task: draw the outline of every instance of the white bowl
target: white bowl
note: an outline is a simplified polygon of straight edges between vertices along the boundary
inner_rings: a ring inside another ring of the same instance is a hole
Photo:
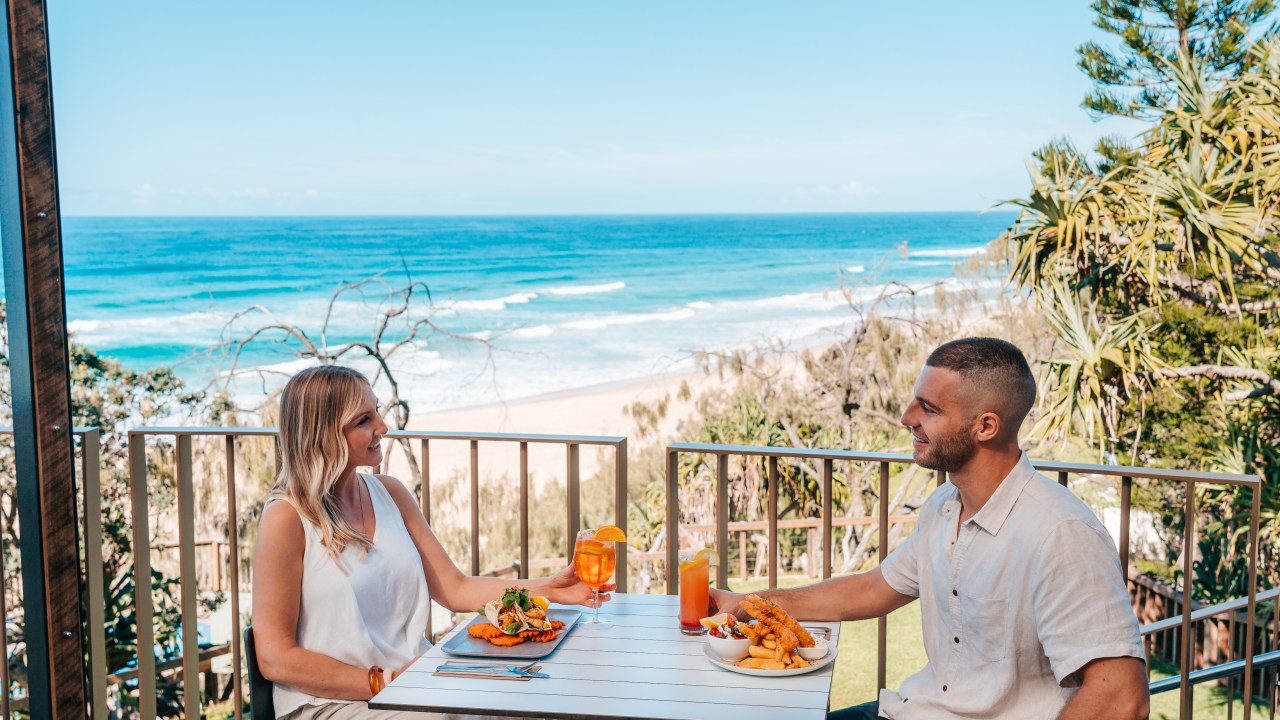
[[[749,653],[750,640],[743,638],[725,639],[708,634],[706,638],[712,651],[727,662],[736,662],[746,657]]]
[[[797,651],[802,658],[808,661],[813,661],[818,660],[824,657],[828,654],[828,645],[826,639],[819,637],[815,637],[815,646],[811,648],[797,648]]]

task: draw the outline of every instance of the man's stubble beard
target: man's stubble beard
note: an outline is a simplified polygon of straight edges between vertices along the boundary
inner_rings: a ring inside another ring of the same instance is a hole
[[[923,452],[917,451],[915,459],[918,465],[927,469],[951,473],[963,468],[977,451],[977,443],[968,432],[968,428],[963,428],[954,433],[936,438],[930,438],[929,443]]]

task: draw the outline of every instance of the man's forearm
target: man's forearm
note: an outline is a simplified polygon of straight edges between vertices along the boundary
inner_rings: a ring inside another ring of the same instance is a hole
[[[842,621],[867,619],[882,616],[910,602],[913,598],[898,593],[888,586],[877,568],[867,573],[839,577],[801,588],[779,589],[764,591],[760,593],[782,606],[789,613],[799,619],[822,621]]]
[[[1083,684],[1059,714],[1059,720],[1082,720],[1101,717],[1123,720],[1147,718],[1149,713],[1149,693],[1146,681],[1145,663],[1134,657],[1096,659],[1083,669]]]

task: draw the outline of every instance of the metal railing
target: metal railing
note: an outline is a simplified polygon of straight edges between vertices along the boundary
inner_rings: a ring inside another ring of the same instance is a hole
[[[890,466],[915,464],[910,454],[686,443],[674,443],[667,446],[667,568],[678,567],[680,456],[685,453],[716,457],[716,546],[720,555],[717,583],[721,588],[727,586],[728,545],[728,476],[730,456],[768,458],[767,530],[770,550],[768,574],[770,588],[777,587],[779,535],[778,488],[780,459],[821,462],[822,578],[831,577],[833,470],[834,462],[875,463],[879,466],[878,498],[878,560],[882,562],[888,553]],[[1252,498],[1248,539],[1248,588],[1244,650],[1239,672],[1244,674],[1243,695],[1252,698],[1257,592],[1257,571],[1261,480],[1258,476],[1046,461],[1031,462],[1042,473],[1054,475],[1065,488],[1072,474],[1118,479],[1120,510],[1119,554],[1124,576],[1128,577],[1133,481],[1143,479],[1181,484],[1185,488],[1183,554],[1183,608],[1191,608],[1196,519],[1198,512],[1196,489],[1198,485],[1249,487]],[[1191,631],[1192,615],[1185,612],[1176,623],[1180,631],[1180,718],[1191,718],[1193,695],[1192,682],[1195,642]],[[877,619],[877,688],[886,688],[887,617]],[[673,594],[677,591],[677,574],[668,569],[667,592]],[[937,473],[937,484],[945,483],[945,473]],[[1245,702],[1245,719],[1250,717],[1250,703]]]
[[[78,440],[80,455],[79,471],[83,497],[84,537],[84,580],[88,591],[87,625],[91,706],[93,717],[107,717],[106,695],[108,691],[105,634],[104,563],[102,551],[101,436],[97,427],[74,427],[72,432],[73,437]],[[15,709],[11,693],[13,689],[9,663],[7,579],[0,577],[0,612],[6,615],[3,630],[0,634],[0,680],[4,692],[0,693],[0,717],[8,720]],[[13,437],[13,427],[0,427],[0,436]],[[0,530],[0,541],[8,534]],[[16,496],[8,501],[16,502]]]
[[[1229,699],[1234,697],[1236,677],[1247,672],[1263,672],[1263,687],[1270,687],[1266,700],[1273,719],[1276,711],[1275,677],[1270,684],[1266,682],[1267,673],[1280,666],[1280,650],[1275,649],[1275,642],[1280,639],[1276,626],[1280,619],[1280,606],[1273,606],[1271,633],[1272,649],[1252,657],[1251,668],[1248,658],[1231,660],[1191,671],[1184,679],[1190,689],[1200,683],[1225,680],[1228,703],[1228,720],[1233,717],[1234,703]],[[1189,615],[1192,624],[1228,616],[1226,627],[1227,646],[1233,650],[1237,647],[1237,615],[1239,610],[1248,606],[1250,598],[1257,603],[1280,600],[1280,587],[1194,610]],[[1148,648],[1148,657],[1152,654],[1152,638],[1160,634],[1183,629],[1186,612],[1141,626],[1141,632]],[[1184,678],[1179,675],[1150,682],[1150,691],[1153,696],[1183,687]],[[1245,696],[1246,705],[1252,704],[1252,698]]]
[[[182,627],[197,627],[197,595],[194,474],[193,440],[200,437],[224,441],[227,527],[226,558],[233,629],[226,649],[200,649],[196,632],[183,632],[181,657],[158,664],[154,653],[140,652],[136,669],[108,677],[105,656],[102,552],[86,552],[90,670],[93,717],[106,717],[106,693],[112,682],[137,681],[141,718],[152,720],[156,715],[157,672],[166,671],[194,683],[209,655],[219,652],[232,655],[232,703],[238,719],[244,695],[240,674],[242,659],[239,597],[241,557],[237,511],[237,442],[247,437],[276,435],[274,429],[216,428],[139,428],[128,433],[129,469],[135,554],[133,570],[136,589],[151,588],[152,555],[158,545],[151,540],[148,440],[171,437],[177,505]],[[715,536],[721,556],[717,580],[727,584],[729,536],[727,484],[731,455],[768,459],[768,515],[761,529],[768,535],[768,586],[778,586],[780,532],[790,526],[813,528],[813,521],[779,518],[778,505],[779,461],[796,460],[821,462],[820,577],[832,575],[833,529],[840,524],[877,525],[879,560],[887,556],[890,524],[915,520],[909,516],[891,516],[887,499],[892,467],[913,465],[911,456],[902,454],[680,443],[668,446],[667,545],[665,553],[669,569],[678,565],[680,454],[693,453],[715,457],[717,482]],[[1179,483],[1186,488],[1184,547],[1195,548],[1196,487],[1203,484],[1248,487],[1253,492],[1248,541],[1249,591],[1247,598],[1166,619],[1144,628],[1146,634],[1176,630],[1180,637],[1181,674],[1152,684],[1154,693],[1181,688],[1181,717],[1189,717],[1193,684],[1243,674],[1243,692],[1251,696],[1253,669],[1275,666],[1280,660],[1275,651],[1254,656],[1256,603],[1280,595],[1280,591],[1256,594],[1260,479],[1252,476],[1035,461],[1037,470],[1055,475],[1064,486],[1072,474],[1118,479],[1121,514],[1120,560],[1127,573],[1130,560],[1129,527],[1134,479]],[[611,447],[614,453],[615,523],[626,530],[627,440],[621,437],[398,431],[387,437],[417,443],[422,468],[422,512],[431,520],[431,451],[442,442],[467,442],[470,450],[470,549],[472,574],[480,574],[480,443],[518,444],[520,561],[488,572],[529,577],[529,444],[557,444],[565,447],[566,548],[571,548],[580,522],[580,447]],[[835,462],[873,464],[878,468],[879,516],[850,522],[832,516]],[[1204,669],[1192,669],[1196,642],[1192,624],[1210,616],[1246,609],[1243,658]],[[80,440],[86,548],[101,548],[102,538],[100,433],[94,428],[76,428]],[[137,647],[155,648],[153,599],[150,592],[136,592]],[[887,622],[880,617],[877,641],[877,683],[885,687]],[[183,693],[186,716],[200,717],[200,692]],[[627,589],[627,547],[619,546],[618,586]],[[1193,577],[1194,552],[1184,553],[1183,577]],[[1192,608],[1190,585],[1183,583],[1183,608]],[[7,663],[0,663],[0,680],[9,689]],[[8,692],[0,700],[0,712],[9,717]],[[668,592],[676,592],[676,574],[668,572]],[[0,652],[7,654],[6,639],[0,633]],[[743,531],[748,525],[734,523],[734,530]]]
[[[134,523],[133,527],[135,584],[140,588],[151,588],[152,552],[156,547],[151,539],[147,444],[148,438],[172,438],[175,447],[174,472],[177,500],[181,627],[197,628],[197,594],[193,438],[222,438],[225,444],[225,478],[227,525],[229,533],[227,559],[230,592],[232,632],[229,643],[233,672],[231,695],[235,717],[239,720],[244,696],[241,675],[242,658],[239,589],[240,554],[236,493],[237,440],[246,437],[276,437],[274,428],[187,427],[144,427],[129,431],[129,470]],[[615,524],[626,530],[627,440],[622,437],[409,431],[387,432],[387,439],[418,441],[421,461],[421,503],[424,516],[431,521],[431,450],[433,441],[470,443],[470,574],[480,574],[479,446],[483,442],[519,444],[519,577],[529,577],[529,479],[528,450],[530,444],[556,444],[565,446],[567,544],[570,554],[580,523],[580,447],[585,446],[612,446],[615,456]],[[140,652],[136,666],[141,720],[154,720],[157,712],[157,673],[160,669],[153,653]],[[164,663],[181,674],[186,687],[199,675],[202,658],[197,632],[182,632],[181,664]],[[138,648],[154,647],[154,604],[150,593],[137,593]],[[182,694],[186,718],[200,718],[201,694],[197,691]],[[626,545],[620,545],[617,574],[619,587],[626,588]]]

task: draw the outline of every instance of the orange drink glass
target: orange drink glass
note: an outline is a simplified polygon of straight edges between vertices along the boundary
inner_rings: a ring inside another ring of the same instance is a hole
[[[705,549],[693,554],[681,554],[679,565],[678,587],[680,607],[679,620],[682,633],[688,635],[700,635],[706,633],[706,628],[699,621],[707,615],[709,604],[709,586],[710,552]]]
[[[600,603],[599,598],[600,588],[608,582],[613,575],[616,564],[615,542],[595,540],[596,530],[581,530],[576,537],[574,553],[574,567],[578,578],[592,590],[595,597],[592,625],[598,629],[610,628],[611,622],[599,620],[598,612]]]

